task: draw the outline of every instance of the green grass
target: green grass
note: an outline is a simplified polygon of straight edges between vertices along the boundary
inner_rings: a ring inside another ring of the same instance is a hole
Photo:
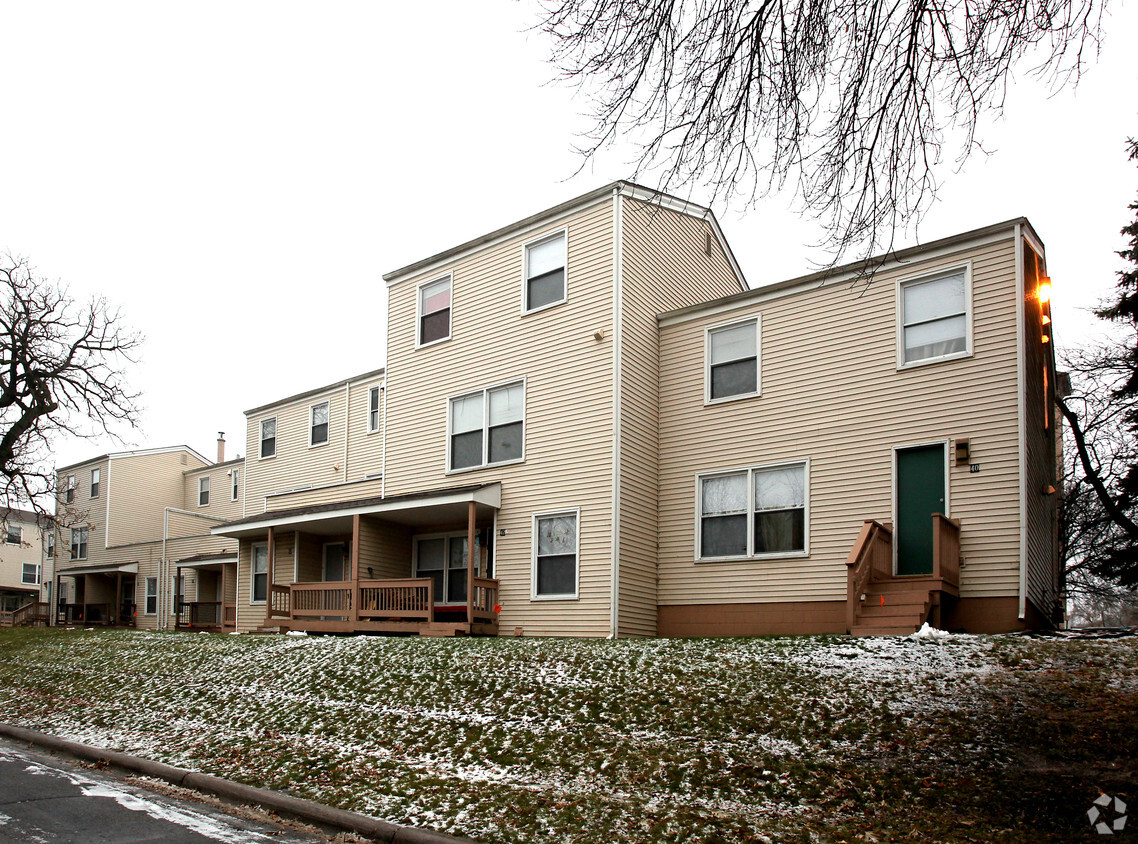
[[[1135,761],[1138,746],[1138,641],[1045,641],[1014,637],[954,637],[945,643],[817,637],[760,639],[620,641],[260,637],[73,630],[3,630],[0,641],[0,719],[383,817],[393,822],[428,826],[490,842],[1001,841],[1098,840],[1084,814],[1101,789],[1135,804]]]

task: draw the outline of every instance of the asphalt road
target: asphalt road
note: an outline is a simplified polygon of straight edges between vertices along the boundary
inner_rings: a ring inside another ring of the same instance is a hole
[[[230,815],[208,804],[176,799],[124,781],[110,772],[81,767],[78,763],[0,739],[0,843],[55,844],[106,842],[184,844],[227,842],[234,844],[324,842],[329,839],[322,835],[308,835]]]

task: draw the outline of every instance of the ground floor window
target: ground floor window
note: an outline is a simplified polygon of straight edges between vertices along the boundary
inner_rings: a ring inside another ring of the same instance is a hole
[[[567,599],[576,598],[578,594],[578,561],[579,555],[578,510],[538,514],[534,515],[533,537],[532,597],[536,599]]]
[[[158,598],[157,593],[158,585],[158,581],[157,577],[147,577],[145,580],[145,614],[149,616],[157,615],[158,609]]]
[[[697,546],[699,559],[714,559],[806,553],[808,499],[808,463],[794,463],[760,466],[727,472],[698,476],[698,529]]]
[[[251,603],[263,603],[267,600],[268,582],[268,544],[257,544],[252,547]]]
[[[467,570],[468,560],[467,547],[468,537],[466,532],[416,536],[413,568],[415,577],[431,577],[434,581],[435,604],[465,604],[467,597]],[[491,559],[487,547],[488,531],[480,530],[475,533],[476,568],[475,575],[481,577],[491,577]]]

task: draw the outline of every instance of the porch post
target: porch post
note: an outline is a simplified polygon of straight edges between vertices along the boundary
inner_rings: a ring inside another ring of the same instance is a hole
[[[122,578],[122,572],[118,571],[116,578],[116,590],[114,600],[112,604],[112,609],[116,623],[121,625],[122,621],[120,617],[122,607],[121,602],[122,588],[121,590]]]
[[[182,613],[181,613],[183,593],[182,571],[180,566],[176,566],[174,584],[173,608],[175,619],[175,630],[177,629],[181,620]]]
[[[350,549],[350,558],[351,578],[353,583],[351,595],[352,605],[352,618],[354,622],[358,622],[360,617],[360,549],[361,539],[360,535],[361,523],[361,517],[358,513],[353,515],[352,538]]]
[[[272,587],[275,580],[275,533],[274,528],[270,526],[267,530],[267,561],[266,584],[266,603],[265,626],[269,626],[271,622],[271,617],[273,605],[273,592]]]
[[[84,596],[83,597],[81,621],[85,624],[88,620],[87,608],[88,588],[89,585],[87,581],[89,575],[83,575]],[[78,579],[76,581],[78,584]]]
[[[59,620],[60,594],[62,575],[55,575],[55,590],[52,599],[55,605],[51,613],[51,620],[50,624],[53,626],[58,626]]]
[[[468,518],[467,547],[468,555],[467,578],[467,619],[470,626],[469,633],[473,633],[474,584],[475,572],[475,552],[476,516],[476,504],[473,500],[468,503]]]
[[[225,629],[226,607],[226,580],[227,564],[222,563],[220,577],[220,593],[218,597],[220,602],[219,621],[219,626],[223,633]]]

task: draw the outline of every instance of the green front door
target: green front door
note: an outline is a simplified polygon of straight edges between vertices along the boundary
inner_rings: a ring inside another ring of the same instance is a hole
[[[945,453],[943,444],[896,451],[897,479],[896,502],[897,522],[894,535],[897,558],[896,574],[901,575],[931,575],[933,571],[933,530],[931,517],[933,513],[945,513]]]

